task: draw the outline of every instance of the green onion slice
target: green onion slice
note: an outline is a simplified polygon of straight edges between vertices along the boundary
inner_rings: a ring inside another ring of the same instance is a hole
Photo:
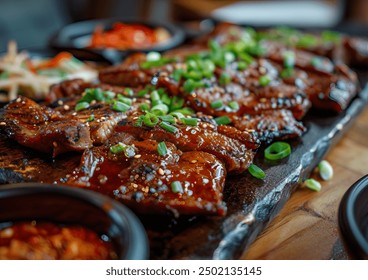
[[[266,86],[270,84],[271,80],[268,75],[264,75],[260,77],[259,80],[259,85],[262,86]]]
[[[115,99],[112,106],[112,110],[120,112],[125,112],[129,110],[130,108],[130,106],[122,102],[118,101],[115,101]]]
[[[231,123],[231,121],[229,117],[227,116],[222,116],[218,117],[214,119],[217,124],[220,125],[226,125]]]
[[[132,106],[132,99],[125,97],[121,94],[118,94],[117,97],[118,101],[122,102],[130,106],[131,104]]]
[[[291,153],[291,148],[289,144],[285,142],[276,142],[274,143],[265,149],[264,154],[265,158],[271,160],[277,160],[282,159],[290,155]]]
[[[143,103],[139,105],[139,108],[143,111],[145,112],[150,110],[150,108],[149,104],[145,103]]]
[[[172,192],[177,193],[183,193],[183,189],[182,185],[180,181],[175,181],[171,183],[171,186]]]
[[[228,103],[228,108],[229,106],[232,110],[237,111],[238,111],[240,107],[239,106],[238,102],[234,101],[232,101]]]
[[[170,124],[166,122],[162,121],[160,124],[160,127],[171,133],[175,133],[179,130],[174,126],[173,126]]]
[[[89,103],[84,101],[82,102],[77,103],[75,107],[75,111],[77,111],[77,112],[88,108],[89,107]]]
[[[304,181],[303,185],[308,188],[314,191],[319,192],[321,189],[321,184],[317,181],[313,179],[308,179]]]
[[[84,122],[90,122],[94,120],[95,118],[93,114],[91,114],[87,120]]]
[[[231,82],[231,78],[230,75],[224,72],[225,73],[222,73],[219,79],[219,83],[222,85],[226,85],[230,83]]]
[[[254,177],[258,179],[264,179],[266,175],[264,171],[260,168],[254,164],[251,164],[248,169],[249,173]]]
[[[167,147],[165,143],[166,142],[160,142],[157,147],[158,154],[161,156],[165,156],[166,155],[168,151],[167,152]]]
[[[175,124],[176,122],[174,116],[170,115],[163,115],[165,116],[160,116],[160,119],[165,122],[172,123],[170,124]]]
[[[154,114],[148,112],[143,116],[143,120],[142,118],[144,124],[149,127],[153,127],[157,124],[159,120],[157,116]]]
[[[169,110],[168,106],[164,104],[159,104],[154,106],[153,106],[150,111],[152,113],[156,115],[157,116],[163,116],[167,114]]]
[[[181,118],[180,121],[184,124],[192,126],[197,126],[198,122],[198,119],[196,118]]]
[[[331,165],[328,161],[324,160],[322,160],[318,165],[318,170],[321,178],[326,181],[326,180],[330,180],[333,176],[333,169]]]
[[[214,109],[218,109],[222,107],[223,107],[223,102],[220,100],[215,101],[211,102],[210,106]]]

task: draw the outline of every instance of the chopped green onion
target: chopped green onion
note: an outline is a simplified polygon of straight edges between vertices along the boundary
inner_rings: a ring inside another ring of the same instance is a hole
[[[321,178],[326,181],[326,180],[330,180],[333,176],[333,169],[331,165],[328,161],[324,160],[323,160],[318,164],[318,168],[319,172]]]
[[[240,53],[239,55],[239,59],[242,61],[239,61],[247,64],[251,64],[254,60],[254,58],[248,54],[246,53]]]
[[[198,119],[196,118],[181,118],[180,121],[184,124],[192,126],[197,126],[198,122]]]
[[[306,34],[299,38],[299,39],[297,43],[296,44],[297,47],[308,48],[315,47],[318,43],[318,42],[317,38],[313,35],[309,34]]]
[[[158,91],[154,90],[155,91],[152,91],[150,96],[153,107],[154,106],[162,103],[160,99],[160,97]]]
[[[160,67],[173,62],[177,61],[177,59],[175,58],[165,57],[158,60],[150,61],[146,61],[141,63],[140,66],[143,69],[147,69],[151,68]]]
[[[270,84],[271,80],[268,75],[264,75],[260,77],[259,80],[259,85],[262,86],[266,86]]]
[[[226,125],[231,123],[231,121],[229,117],[227,116],[222,116],[218,117],[214,119],[217,124],[220,125]]]
[[[333,31],[327,31],[329,30],[322,32],[321,36],[322,40],[326,43],[330,43],[337,44],[341,42],[341,39],[342,37],[340,33]]]
[[[127,96],[133,96],[134,95],[134,91],[130,88],[125,88],[124,91],[125,92]]]
[[[174,116],[170,115],[163,115],[165,116],[160,116],[160,119],[165,122],[172,123],[170,124],[175,124],[176,122]]]
[[[181,109],[178,109],[172,112],[171,114],[174,113],[180,113],[184,115],[191,115],[195,113],[194,110],[188,107],[185,107]]]
[[[182,186],[181,182],[179,181],[175,181],[171,183],[171,186],[172,192],[177,193],[182,193],[184,192]]]
[[[77,103],[75,107],[75,111],[78,111],[76,112],[89,108],[89,103],[87,102],[79,102],[81,103]]]
[[[322,65],[322,59],[319,57],[316,56],[311,59],[311,64],[316,68],[320,68]]]
[[[222,73],[219,79],[220,86],[221,85],[226,85],[230,83],[231,81],[231,77],[228,75],[230,74],[228,74],[224,72],[225,73]]]
[[[154,114],[148,112],[144,115],[143,120],[143,122],[146,126],[150,127],[154,127],[158,122],[159,121],[158,117]]]
[[[119,142],[118,144],[111,146],[110,147],[110,152],[114,154],[118,154],[123,152],[125,156],[129,158],[134,157],[135,153],[135,150],[133,146],[124,144],[124,143]]]
[[[184,103],[185,102],[183,98],[177,96],[173,96],[175,97],[172,97],[170,104],[170,111],[174,111],[178,109],[181,109],[183,107]]]
[[[104,96],[105,101],[107,99],[111,99],[115,97],[116,94],[114,92],[110,91],[104,91],[102,92]]]
[[[295,64],[295,53],[291,51],[286,51],[283,53],[284,63],[284,67],[288,69],[293,68]]]
[[[266,175],[264,171],[260,168],[254,164],[251,164],[248,169],[249,173],[254,177],[258,179],[264,179]]]
[[[157,52],[152,51],[152,52],[147,53],[146,58],[147,61],[157,61],[161,59],[161,54]]]
[[[218,109],[222,107],[223,107],[223,102],[220,100],[216,100],[218,101],[214,101],[210,103],[210,106],[214,109]]]
[[[231,63],[231,62],[235,61],[236,57],[235,56],[232,52],[225,52],[224,55],[225,60],[227,63]]]
[[[178,70],[174,70],[172,75],[173,79],[177,82],[179,82],[184,72],[182,69],[176,69]]]
[[[114,100],[112,107],[112,110],[120,112],[125,112],[129,110],[130,108],[130,106],[122,102]]]
[[[139,108],[143,111],[149,111],[150,109],[150,105],[146,103],[143,103],[139,105]]]
[[[170,105],[172,101],[172,100],[166,93],[162,93],[160,99],[161,97],[161,100],[165,105],[170,106]]]
[[[124,152],[126,145],[122,143],[118,143],[118,144],[111,146],[110,147],[110,152],[114,154],[118,154],[119,153]]]
[[[192,70],[191,71],[184,73],[183,72],[183,76],[187,79],[197,80],[195,81],[197,81],[202,79],[203,77],[202,73],[200,71]]]
[[[168,106],[164,104],[156,104],[158,105],[153,106],[150,111],[152,113],[156,115],[157,116],[162,116],[167,114],[169,110]]]
[[[185,81],[183,87],[185,91],[189,93],[198,88],[203,88],[208,87],[206,83],[200,81],[196,81],[192,79],[189,79]]]
[[[144,97],[147,93],[148,95],[149,90],[146,88],[147,89],[143,89],[139,91],[137,95],[139,96],[137,97]]]
[[[166,142],[160,142],[157,147],[158,154],[161,156],[165,156],[167,153],[167,147],[165,143]]]
[[[240,107],[239,108],[239,103],[235,101],[232,101],[228,103],[228,108],[229,106],[232,110],[237,111],[238,111]]]
[[[124,95],[118,94],[117,97],[118,101],[125,103],[125,104],[130,106],[132,103],[132,99],[122,96]]]
[[[286,79],[287,79],[293,76],[294,70],[295,69],[289,68],[285,68],[287,69],[283,69],[280,74],[281,78]]]
[[[237,64],[237,70],[242,71],[246,69],[247,69],[248,66],[246,62],[242,61],[239,61]]]
[[[291,148],[289,144],[285,142],[283,142],[279,141],[281,142],[276,142],[271,145],[265,149],[264,154],[265,158],[271,160],[277,160],[282,159],[290,155],[291,153]]]
[[[87,120],[84,122],[90,122],[94,120],[95,118],[93,114],[91,114]]]
[[[171,133],[175,133],[179,130],[174,126],[173,126],[166,122],[161,122],[160,125],[160,127]]]
[[[136,127],[141,127],[143,123],[144,115],[140,115],[142,116],[139,116],[137,120],[135,121],[133,125]]]
[[[321,189],[321,184],[317,181],[313,179],[308,179],[304,181],[303,185],[308,188],[314,191],[319,192]]]
[[[67,76],[67,72],[64,71],[60,69],[42,69],[37,71],[37,74],[44,76],[51,77],[59,77],[63,78]],[[1,80],[1,76],[0,78]]]
[[[172,112],[169,114],[179,119],[181,119],[185,117],[182,113],[178,112]]]

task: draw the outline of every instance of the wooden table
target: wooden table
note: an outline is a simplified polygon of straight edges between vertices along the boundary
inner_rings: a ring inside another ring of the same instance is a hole
[[[314,192],[307,189],[299,188],[291,197],[279,214],[257,239],[242,257],[244,259],[315,259],[319,260],[328,259],[346,259],[347,255],[340,240],[339,236],[337,216],[339,203],[343,195],[350,186],[361,177],[368,173],[368,108],[366,108],[343,137],[329,152],[326,158],[332,165],[334,169],[334,177],[329,181],[322,181],[316,173],[312,177],[322,182],[322,191]]]

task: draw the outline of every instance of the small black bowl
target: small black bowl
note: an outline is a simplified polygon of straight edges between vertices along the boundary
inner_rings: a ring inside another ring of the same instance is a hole
[[[50,47],[55,49],[76,52],[77,49],[86,50],[104,58],[114,64],[120,63],[124,58],[132,52],[142,51],[143,52],[155,51],[162,52],[173,48],[181,44],[185,38],[185,34],[183,30],[176,25],[164,22],[148,21],[144,21],[136,19],[128,19],[110,18],[108,19],[100,19],[76,22],[65,26],[52,37],[49,42]],[[121,22],[129,24],[141,24],[153,28],[161,27],[167,30],[171,36],[167,41],[151,46],[153,47],[142,49],[134,49],[120,50],[111,48],[103,49],[87,48],[92,34],[95,30],[96,26],[101,25],[106,30],[110,29],[115,22]]]
[[[126,207],[110,198],[91,191],[70,187],[37,183],[23,183],[19,184],[0,185],[0,224],[11,222],[35,220],[65,225],[76,225],[88,228],[100,235],[104,234],[108,236],[112,242],[116,253],[119,259],[148,259],[148,243],[144,228],[136,216]]]
[[[341,235],[346,249],[351,259],[368,259],[368,175],[366,175],[351,186],[342,199],[339,208],[339,215],[338,219]]]

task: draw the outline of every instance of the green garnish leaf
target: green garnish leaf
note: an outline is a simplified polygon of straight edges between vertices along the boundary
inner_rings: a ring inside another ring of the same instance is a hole
[[[220,77],[219,80],[220,85],[224,85],[223,86],[227,85],[231,82],[231,78],[230,75],[224,72],[223,72]]]
[[[86,122],[92,122],[95,118],[93,114],[91,114],[87,120],[84,122],[88,123]]]

